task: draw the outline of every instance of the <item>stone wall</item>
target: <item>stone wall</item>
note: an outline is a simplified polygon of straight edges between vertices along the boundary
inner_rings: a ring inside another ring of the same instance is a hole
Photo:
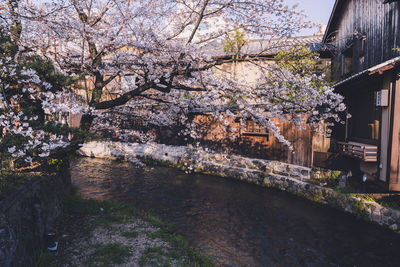
[[[116,142],[91,142],[83,145],[78,152],[84,156],[115,159],[119,158],[131,161],[137,161],[137,159],[156,162],[184,170],[216,175],[224,177],[229,177],[267,187],[275,188],[295,194],[317,202],[331,206],[356,215],[366,220],[377,223],[400,233],[400,211],[384,207],[375,202],[370,201],[340,193],[332,189],[312,184],[307,182],[310,178],[311,174],[311,169],[304,167],[273,161],[254,159],[232,155],[214,153],[187,147],[180,147],[168,146],[160,144],[132,144]]]
[[[158,161],[170,164],[181,168],[198,172],[205,172],[212,166],[217,169],[222,168],[226,171],[225,166],[244,173],[255,170],[265,173],[271,173],[285,175],[296,178],[300,180],[306,180],[310,179],[311,172],[310,168],[274,161],[249,158],[240,156],[216,153],[183,146],[171,146],[160,144],[144,144],[132,143],[112,142],[110,141],[100,142],[95,141],[87,143],[78,151],[81,155],[93,157],[106,158],[120,158],[130,160],[142,159]]]
[[[52,230],[52,226],[61,212],[61,203],[64,197],[69,193],[70,187],[70,182],[69,167],[66,163],[58,175],[40,177],[22,187],[17,191],[12,193],[6,198],[0,201],[0,266],[32,266],[34,260],[44,248],[46,233]]]

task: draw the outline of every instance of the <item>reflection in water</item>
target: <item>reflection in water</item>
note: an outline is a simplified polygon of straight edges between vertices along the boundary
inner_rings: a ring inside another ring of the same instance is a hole
[[[213,255],[222,266],[382,266],[400,266],[400,239],[398,235],[375,225],[358,220],[352,216],[285,193],[229,179],[197,174],[187,174],[175,169],[156,167],[139,168],[129,163],[120,163],[97,159],[81,158],[72,164],[72,179],[80,188],[85,197],[100,199],[110,199],[132,204],[138,208],[149,211],[172,224],[177,232],[185,236],[193,246]]]

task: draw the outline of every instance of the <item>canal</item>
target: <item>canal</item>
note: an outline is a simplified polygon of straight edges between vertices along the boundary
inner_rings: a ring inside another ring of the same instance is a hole
[[[353,216],[280,191],[265,188],[229,179],[199,174],[187,174],[175,169],[160,167],[142,167],[129,163],[123,163],[91,158],[79,158],[72,165],[71,171],[73,183],[78,185],[83,196],[89,198],[114,200],[125,203],[130,203],[159,217],[173,226],[176,232],[184,236],[192,246],[214,257],[219,266],[400,266],[400,236],[379,226],[361,221]]]

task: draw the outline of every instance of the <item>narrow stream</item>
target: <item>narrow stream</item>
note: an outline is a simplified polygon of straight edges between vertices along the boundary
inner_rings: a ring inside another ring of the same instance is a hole
[[[220,266],[400,266],[400,235],[380,227],[357,219],[353,216],[306,200],[286,193],[233,180],[198,174],[186,174],[179,170],[161,167],[138,167],[130,163],[121,163],[98,159],[79,158],[72,165],[72,178],[74,183],[79,186],[82,194],[88,198],[109,199],[132,204],[138,208],[149,211],[174,226],[175,230],[187,238],[192,246],[214,257]]]

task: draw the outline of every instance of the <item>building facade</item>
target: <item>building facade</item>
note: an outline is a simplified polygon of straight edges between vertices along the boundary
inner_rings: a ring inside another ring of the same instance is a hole
[[[334,134],[335,143],[338,152],[356,160],[364,177],[370,177],[389,190],[400,191],[399,153],[400,141],[400,49],[400,1],[390,0],[336,0],[324,38],[327,50],[323,53],[332,59],[332,68],[333,76],[336,82],[335,89],[345,97],[349,115],[345,119],[345,125],[336,127]]]

